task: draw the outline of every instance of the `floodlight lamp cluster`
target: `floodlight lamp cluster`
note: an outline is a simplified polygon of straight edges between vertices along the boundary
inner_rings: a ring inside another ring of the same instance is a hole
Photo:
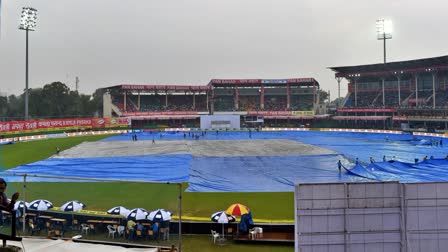
[[[19,27],[19,29],[26,30],[34,31],[36,27],[37,19],[37,10],[31,7],[23,7],[21,17],[21,21]]]
[[[430,72],[436,69],[432,68],[426,68],[425,70],[426,72]]]
[[[360,74],[358,73],[354,74],[350,74],[347,76],[352,77],[360,77]]]
[[[405,72],[401,71],[397,71],[399,72],[395,71],[394,70],[394,74],[403,74]]]
[[[392,38],[392,21],[388,19],[378,19],[376,22],[377,35],[377,39],[379,40],[390,39]]]

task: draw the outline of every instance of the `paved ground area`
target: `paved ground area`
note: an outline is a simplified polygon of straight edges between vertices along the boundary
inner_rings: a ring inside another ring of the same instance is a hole
[[[22,248],[24,247],[26,252],[58,252],[65,251],[69,252],[72,251],[95,252],[117,252],[124,251],[128,252],[135,251],[140,251],[155,252],[159,250],[156,248],[126,248],[119,246],[105,245],[84,243],[68,241],[60,240],[45,239],[33,238],[23,238],[22,244],[21,242],[8,241],[6,244],[16,246]]]
[[[296,155],[312,155],[333,154],[337,152],[307,144],[291,140],[279,140],[274,140],[189,140],[191,141],[183,140],[158,141],[154,144],[150,141],[136,141],[138,142],[126,141],[94,142],[86,142],[64,151],[55,157],[68,158],[99,157],[122,156],[148,155],[167,154],[191,154],[194,156],[270,156]]]

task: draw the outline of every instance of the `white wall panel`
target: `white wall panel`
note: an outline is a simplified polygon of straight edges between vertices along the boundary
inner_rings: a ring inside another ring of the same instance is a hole
[[[345,183],[323,184],[304,184],[296,185],[296,251],[308,251],[312,252],[321,251],[331,252],[336,251],[386,251],[390,252],[415,251],[429,252],[436,251],[448,251],[448,183],[414,183],[410,184],[388,183]]]
[[[206,129],[215,129],[212,124],[213,121],[220,121],[224,122],[224,121],[228,122],[228,123],[227,127],[233,129],[240,129],[240,116],[238,115],[201,115],[200,118],[200,125],[201,129],[205,130]]]
[[[411,184],[403,184],[405,191],[405,201],[407,242],[408,246],[407,251],[448,251],[448,237],[448,183],[415,183]]]
[[[299,185],[296,189],[297,220],[296,251],[324,251],[328,252],[339,251],[390,251],[395,248],[400,248],[400,203],[398,183],[339,183],[335,184],[309,184]],[[384,206],[394,206],[386,208]]]

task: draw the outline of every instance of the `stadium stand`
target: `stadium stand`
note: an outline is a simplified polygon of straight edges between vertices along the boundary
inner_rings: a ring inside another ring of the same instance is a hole
[[[212,79],[206,86],[154,85],[130,85],[126,84],[104,88],[106,97],[110,95],[110,99],[103,99],[104,117],[112,116],[112,115],[129,117],[140,126],[152,128],[156,128],[161,125],[174,126],[198,125],[199,119],[199,114],[230,113],[237,113],[242,116],[247,115],[262,117],[266,115],[266,121],[272,125],[289,124],[293,121],[292,125],[301,125],[305,119],[314,119],[319,83],[312,78],[294,78],[292,79]],[[111,100],[112,105],[107,103]],[[263,118],[258,121],[263,122]]]
[[[367,123],[369,127],[375,124],[380,125],[384,128],[399,128],[403,123],[412,128],[433,128],[446,129],[448,121],[446,109],[448,102],[447,88],[448,84],[448,56],[378,64],[337,67],[331,67],[337,80],[344,78],[348,80],[348,93],[341,105],[336,111],[337,118],[342,118],[346,121],[350,120],[353,127],[365,125],[367,121],[377,121],[373,123]],[[426,120],[428,116],[432,117],[431,121]]]

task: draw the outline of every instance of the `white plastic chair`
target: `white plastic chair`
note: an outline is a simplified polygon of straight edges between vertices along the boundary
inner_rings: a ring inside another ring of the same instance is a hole
[[[125,228],[125,226],[118,226],[117,228],[117,232],[118,236],[124,236]]]
[[[256,231],[255,235],[258,237],[263,237],[263,228],[259,227],[254,227],[255,233]]]
[[[87,235],[89,231],[90,228],[89,227],[87,224],[81,224],[81,234],[85,233]]]
[[[219,233],[215,232],[217,231],[211,230],[211,233],[214,244],[216,243],[216,241],[219,237]]]
[[[111,225],[107,225],[107,228],[109,232],[108,234],[108,238],[109,237],[113,236],[111,237],[114,238],[116,231],[117,233],[116,229],[114,229]]]
[[[256,237],[257,232],[254,227],[253,229],[249,229],[249,239],[254,240]]]

